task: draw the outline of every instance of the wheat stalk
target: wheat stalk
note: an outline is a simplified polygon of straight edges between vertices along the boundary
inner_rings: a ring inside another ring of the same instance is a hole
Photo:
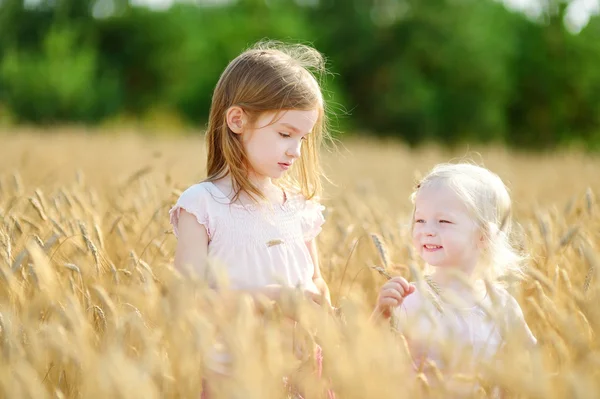
[[[0,311],[0,330],[2,346],[2,353],[5,361],[11,361],[11,353],[12,351],[10,339],[10,327],[5,320],[4,316]]]
[[[579,226],[573,226],[562,236],[559,242],[559,246],[561,247],[565,247],[571,243],[572,241],[577,235],[579,231]]]
[[[22,265],[26,258],[27,258],[28,254],[26,249],[23,249],[16,257],[13,262],[11,266],[11,270],[15,273],[16,273],[20,270]]]
[[[375,233],[371,233],[370,236],[377,250],[381,260],[383,263],[384,270],[388,268],[390,264],[389,257],[389,253],[381,237]]]
[[[0,231],[1,236],[2,235],[3,239],[3,243],[5,251],[5,261],[7,265],[11,264],[12,255],[12,251],[11,238],[8,234],[3,231]]]
[[[587,292],[590,286],[595,274],[597,273],[599,263],[595,255],[591,252],[587,246],[582,247],[584,258],[588,265],[588,269],[585,278],[583,286],[583,292]]]
[[[87,246],[87,248],[91,251],[95,261],[96,270],[98,275],[100,275],[100,259],[99,254],[97,248],[91,239],[89,235],[86,227],[84,223],[80,221],[78,221],[79,228],[82,235]]]
[[[29,201],[32,205],[36,211],[38,215],[43,221],[47,221],[49,219],[48,218],[38,199],[33,197],[29,197]]]
[[[36,197],[41,207],[41,208],[47,216],[48,205],[47,207],[47,205],[42,192],[39,188],[38,188],[34,190],[35,197]]]
[[[14,172],[12,175],[14,188],[15,193],[17,197],[22,196],[23,194],[23,184],[21,176],[18,172]]]
[[[65,237],[68,236],[68,235],[64,229],[55,219],[51,218],[49,218],[49,219],[56,231]]]
[[[586,190],[585,197],[586,203],[586,207],[588,214],[588,215],[592,215],[592,211],[594,203],[594,195],[590,187],[589,189],[589,186]]]

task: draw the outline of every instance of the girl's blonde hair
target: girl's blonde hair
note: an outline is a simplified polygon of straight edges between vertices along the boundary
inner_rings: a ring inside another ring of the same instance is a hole
[[[484,275],[492,281],[501,283],[511,278],[521,278],[523,274],[521,267],[523,259],[512,245],[510,237],[512,224],[511,218],[512,208],[511,199],[507,188],[499,176],[485,168],[475,165],[466,163],[452,164],[446,163],[437,165],[423,178],[411,196],[413,203],[419,190],[424,187],[435,185],[442,185],[453,190],[464,203],[484,235],[486,241],[483,262],[487,267],[483,268]]]
[[[295,187],[308,199],[321,195],[321,171],[319,159],[319,149],[323,138],[327,136],[325,106],[319,83],[316,77],[325,72],[323,56],[312,47],[300,44],[286,45],[279,42],[260,42],[231,61],[222,74],[214,90],[206,135],[207,147],[207,181],[216,181],[230,174],[234,189],[234,201],[242,191],[259,198],[265,198],[259,189],[252,184],[248,177],[248,163],[240,135],[230,131],[226,121],[226,112],[232,106],[240,106],[248,116],[251,125],[265,112],[276,112],[276,118],[281,110],[310,110],[317,109],[319,113],[315,126],[303,144],[301,154],[293,169],[281,180],[280,185],[287,187]]]

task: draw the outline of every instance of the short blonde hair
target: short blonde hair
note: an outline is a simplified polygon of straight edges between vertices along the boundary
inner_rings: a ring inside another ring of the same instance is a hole
[[[312,47],[300,44],[288,45],[278,42],[260,42],[233,59],[221,75],[213,94],[206,137],[207,149],[207,181],[216,181],[230,174],[235,192],[234,201],[242,190],[261,199],[263,194],[252,184],[247,175],[247,158],[239,135],[232,132],[226,122],[226,113],[231,106],[240,106],[249,116],[249,123],[254,123],[263,113],[290,110],[319,110],[318,118],[312,131],[303,145],[301,156],[290,173],[282,180],[281,184],[290,187],[297,187],[302,194],[309,199],[320,194],[322,172],[319,159],[319,148],[324,137],[328,137],[325,106],[318,78],[325,70],[323,56]]]
[[[510,239],[512,224],[512,202],[507,187],[498,175],[485,168],[470,163],[445,163],[436,165],[420,182],[411,196],[414,205],[416,196],[421,188],[436,185],[442,185],[453,190],[466,206],[486,239],[486,246],[484,262],[490,266],[483,269],[484,275],[491,280],[497,282],[509,278],[519,278],[523,277],[522,266],[523,258],[513,246]]]

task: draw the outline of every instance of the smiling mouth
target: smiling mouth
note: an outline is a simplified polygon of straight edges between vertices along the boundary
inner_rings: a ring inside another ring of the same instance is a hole
[[[443,248],[442,246],[436,245],[425,244],[424,246],[423,244],[423,248],[428,251],[432,251],[439,250]]]

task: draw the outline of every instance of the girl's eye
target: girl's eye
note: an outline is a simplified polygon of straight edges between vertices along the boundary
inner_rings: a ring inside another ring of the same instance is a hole
[[[450,224],[453,223],[447,220],[440,220],[440,223],[446,223]]]
[[[422,219],[419,219],[415,220],[415,223],[424,223],[424,220]]]
[[[279,135],[284,138],[288,138],[292,136],[291,135],[286,133],[279,132]]]

